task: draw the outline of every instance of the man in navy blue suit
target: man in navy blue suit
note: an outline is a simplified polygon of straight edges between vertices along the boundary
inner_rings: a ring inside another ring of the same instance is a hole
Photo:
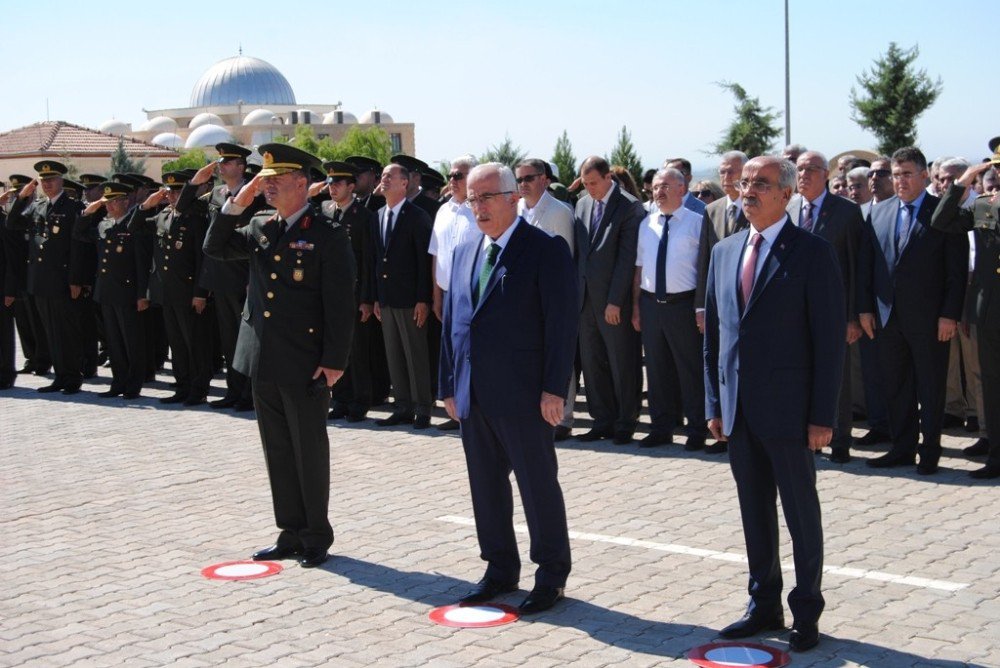
[[[481,556],[488,564],[485,575],[473,591],[462,599],[463,603],[483,602],[517,589],[521,566],[513,526],[513,500],[509,474],[513,471],[520,490],[531,541],[530,557],[537,565],[534,588],[519,608],[522,614],[546,610],[562,598],[571,563],[564,501],[558,479],[553,428],[560,423],[573,362],[578,316],[574,266],[566,242],[528,224],[517,215],[517,186],[511,169],[494,162],[475,167],[468,175],[468,198],[482,235],[457,247],[444,312],[439,381],[440,396],[450,417],[460,422]]]
[[[713,248],[706,290],[705,362],[706,378],[706,415],[713,437],[728,441],[731,467],[736,483],[748,556],[750,602],[745,616],[719,633],[723,638],[741,638],[784,627],[776,497],[778,492],[792,539],[796,584],[787,599],[794,618],[790,649],[803,652],[819,643],[818,620],[825,604],[820,590],[823,559],[823,537],[813,454],[831,443],[845,352],[845,296],[838,263],[830,243],[793,225],[785,211],[797,176],[794,164],[769,155],[746,162],[740,183],[744,212],[752,227],[722,240]]]

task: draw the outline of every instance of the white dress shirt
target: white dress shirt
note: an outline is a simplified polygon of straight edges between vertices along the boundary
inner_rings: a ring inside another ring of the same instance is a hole
[[[428,251],[435,259],[435,279],[439,288],[448,291],[454,250],[458,245],[475,238],[479,232],[474,215],[467,202],[458,203],[452,198],[441,206],[436,214]]]
[[[703,217],[683,206],[673,212],[668,223],[668,234],[666,260],[666,290],[669,295],[696,289],[699,247]],[[640,277],[640,286],[642,290],[656,294],[656,264],[659,246],[663,233],[663,214],[658,210],[645,218],[639,227],[636,266],[641,268]]]
[[[763,238],[758,251],[758,255],[756,265],[754,272],[755,277],[754,282],[755,285],[765,261],[777,237],[787,222],[789,217],[786,215],[784,219],[777,223],[770,226],[760,233]],[[757,230],[751,225],[744,250],[743,257],[741,261],[741,267],[745,266],[750,257],[751,247],[751,242]]]

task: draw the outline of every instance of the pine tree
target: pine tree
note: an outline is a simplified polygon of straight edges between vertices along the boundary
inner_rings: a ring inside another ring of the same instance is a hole
[[[519,146],[515,146],[509,136],[505,134],[504,141],[497,145],[493,146],[482,155],[479,162],[483,163],[488,162],[499,162],[513,169],[515,165],[526,157],[526,153]]]
[[[134,173],[145,174],[145,159],[134,159],[130,158],[125,150],[123,137],[119,137],[117,146],[111,157],[110,171],[108,173],[109,177],[116,173]]]
[[[739,150],[751,157],[767,154],[773,147],[774,140],[780,136],[781,129],[772,124],[781,116],[770,107],[764,108],[757,97],[751,98],[743,87],[734,82],[720,82],[716,85],[731,92],[737,100],[734,109],[736,116],[724,133],[720,141],[714,145],[713,153],[719,155],[731,150]]]
[[[852,87],[851,93],[852,119],[861,127],[872,132],[878,140],[877,152],[889,155],[898,148],[915,144],[917,137],[915,122],[934,103],[942,91],[941,79],[932,82],[924,70],[915,71],[911,66],[920,54],[917,45],[908,50],[900,49],[895,42],[891,42],[885,55],[875,60],[874,67],[857,77],[857,81],[862,90],[862,96]]]
[[[551,161],[555,164],[559,172],[559,181],[565,185],[569,185],[575,180],[577,173],[577,168],[576,159],[573,153],[572,146],[566,130],[564,130],[556,143]]]
[[[608,160],[611,165],[618,165],[624,167],[632,176],[636,184],[642,184],[643,168],[641,162],[636,153],[627,127],[623,125],[619,133],[616,145],[612,150]]]

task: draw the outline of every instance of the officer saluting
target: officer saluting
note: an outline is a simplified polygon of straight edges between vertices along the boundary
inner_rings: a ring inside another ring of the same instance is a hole
[[[332,388],[347,365],[355,317],[355,264],[347,231],[308,202],[309,170],[319,168],[318,158],[292,146],[273,143],[259,146],[264,161],[263,170],[228,201],[210,225],[204,245],[205,253],[221,260],[250,262],[250,283],[235,353],[235,368],[251,377],[253,396],[271,487],[276,523],[281,531],[274,545],[253,554],[255,560],[296,558],[304,568],[323,564],[334,536],[328,517],[329,483],[329,442],[325,424]],[[241,214],[260,192],[275,210],[255,215],[246,226],[237,229]]]

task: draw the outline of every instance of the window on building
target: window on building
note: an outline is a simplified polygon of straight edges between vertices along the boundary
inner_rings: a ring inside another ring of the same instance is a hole
[[[393,154],[397,154],[402,152],[402,138],[400,133],[390,133],[390,140]]]

